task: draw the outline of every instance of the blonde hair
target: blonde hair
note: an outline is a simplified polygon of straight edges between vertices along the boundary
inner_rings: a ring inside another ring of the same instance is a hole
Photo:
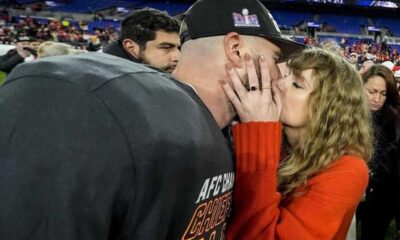
[[[56,42],[48,41],[46,41],[39,45],[37,52],[38,52],[38,57],[41,58],[53,56],[66,55],[68,55],[72,53],[71,51],[71,47],[65,44]]]
[[[303,70],[313,69],[314,89],[310,95],[308,107],[310,119],[305,132],[298,144],[285,159],[281,161],[278,172],[279,190],[282,194],[282,199],[287,200],[295,194],[294,190],[298,187],[305,184],[310,177],[325,169],[333,162],[345,154],[356,155],[368,162],[372,153],[372,141],[371,116],[364,93],[361,77],[353,67],[339,56],[321,49],[308,49],[293,56],[288,65],[296,78]]]
[[[320,46],[322,49],[330,52],[335,53],[343,57],[344,55],[344,49],[334,40],[328,40],[321,43]]]

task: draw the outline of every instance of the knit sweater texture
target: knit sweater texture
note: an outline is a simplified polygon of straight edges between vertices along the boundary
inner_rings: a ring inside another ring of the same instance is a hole
[[[234,144],[236,156],[236,175],[233,199],[233,211],[230,225],[227,230],[227,240],[240,239],[246,240],[257,239],[267,240],[271,239],[303,240],[314,239],[323,240],[328,239],[345,240],[354,212],[368,184],[368,168],[364,160],[356,156],[345,155],[336,160],[326,169],[320,172],[308,180],[306,186],[298,188],[290,201],[283,205],[281,203],[281,195],[277,190],[277,171],[280,158],[282,127],[278,122],[252,122],[236,125],[233,130]]]

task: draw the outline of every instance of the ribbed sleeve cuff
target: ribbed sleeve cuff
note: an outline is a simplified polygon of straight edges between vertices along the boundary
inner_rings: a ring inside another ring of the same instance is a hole
[[[236,171],[241,172],[253,172],[267,170],[274,170],[278,168],[280,155],[281,139],[282,125],[278,122],[250,122],[248,123],[242,123],[233,127],[233,136],[236,159]]]

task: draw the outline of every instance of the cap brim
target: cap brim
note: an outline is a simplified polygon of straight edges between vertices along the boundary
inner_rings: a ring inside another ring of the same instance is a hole
[[[287,39],[273,36],[262,36],[265,38],[270,41],[276,45],[280,48],[282,54],[278,62],[284,62],[288,60],[290,56],[291,55],[295,53],[303,50],[307,48],[307,46],[303,44]]]

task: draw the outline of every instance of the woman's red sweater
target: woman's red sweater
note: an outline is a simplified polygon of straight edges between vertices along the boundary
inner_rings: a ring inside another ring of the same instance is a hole
[[[282,128],[280,123],[272,122],[237,124],[233,130],[234,144],[236,156],[236,176],[233,197],[233,214],[231,222],[227,230],[227,240],[240,239],[246,240],[259,239],[268,240],[272,239],[301,240],[315,239],[322,240],[334,239],[341,240],[345,239],[354,213],[368,183],[368,168],[364,160],[356,156],[345,155],[338,159],[326,169],[309,179],[305,187],[299,188],[287,204],[281,206],[281,196],[277,189],[277,171],[280,158],[280,152]]]

